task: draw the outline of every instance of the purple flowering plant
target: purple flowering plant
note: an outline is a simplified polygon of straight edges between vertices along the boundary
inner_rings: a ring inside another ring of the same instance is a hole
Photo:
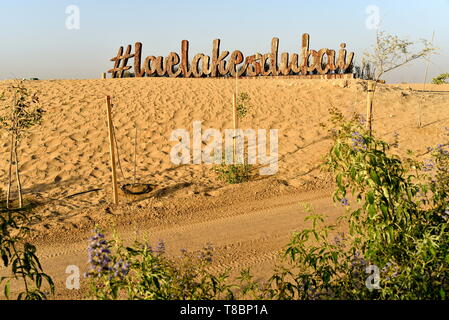
[[[191,253],[183,248],[181,257],[172,258],[167,255],[165,242],[160,240],[154,248],[147,242],[136,242],[130,246],[125,246],[115,241],[108,240],[104,234],[97,230],[90,240],[88,251],[90,268],[86,275],[91,281],[91,296],[98,299],[164,300],[217,299],[234,296],[230,286],[226,284],[228,276],[226,272],[217,274],[209,272],[208,268],[212,262],[213,250],[212,244],[208,244],[202,249]]]
[[[324,216],[315,214],[306,219],[313,225],[295,234],[285,251],[288,267],[281,268],[272,277],[268,297],[278,299],[446,299],[449,291],[449,226],[447,222],[449,197],[449,171],[448,143],[439,145],[432,153],[432,179],[426,182],[427,172],[420,170],[423,166],[420,161],[411,157],[405,159],[390,153],[391,145],[377,138],[374,132],[369,132],[361,125],[357,114],[349,120],[334,107],[331,114],[333,144],[329,152],[326,165],[335,177],[336,188],[333,201],[347,208],[335,225],[324,224]],[[379,289],[370,288],[366,284],[368,267],[378,266],[380,281]],[[348,226],[349,232],[343,237],[334,234],[343,226]],[[348,195],[355,197],[354,203],[349,207]]]

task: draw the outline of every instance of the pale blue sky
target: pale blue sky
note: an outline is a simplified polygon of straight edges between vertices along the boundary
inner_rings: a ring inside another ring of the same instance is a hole
[[[170,51],[180,52],[180,42],[184,39],[190,40],[190,54],[203,53],[210,55],[213,39],[218,38],[222,39],[222,49],[230,51],[238,49],[247,55],[257,52],[269,52],[272,37],[280,38],[280,52],[299,52],[301,33],[311,34],[311,49],[319,49],[324,47],[338,49],[340,42],[346,42],[349,50],[354,51],[357,60],[374,41],[375,31],[366,28],[367,6],[376,5],[380,8],[381,28],[387,31],[412,40],[423,38],[431,39],[432,31],[436,31],[435,46],[440,48],[440,55],[432,57],[429,78],[444,72],[449,72],[449,0],[323,0],[319,1],[285,0],[232,0],[219,2],[202,0],[181,1],[105,0],[101,1],[85,0],[19,0],[9,1],[3,0],[0,5],[0,79],[38,77],[42,79],[75,78],[97,78],[112,65],[109,59],[116,54],[118,47],[139,41],[143,43],[143,55],[167,55]],[[425,63],[420,62],[384,77],[391,82],[423,82]],[[80,30],[67,30],[65,22],[67,17],[65,10],[68,5],[77,5],[80,10]]]

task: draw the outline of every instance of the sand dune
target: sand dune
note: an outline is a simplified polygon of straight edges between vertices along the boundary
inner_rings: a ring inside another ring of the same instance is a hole
[[[41,209],[47,227],[58,225],[68,227],[73,224],[72,220],[85,214],[85,209],[105,205],[109,200],[109,153],[105,114],[105,95],[112,95],[114,104],[113,114],[124,177],[119,173],[120,184],[133,181],[134,127],[138,127],[138,146],[137,179],[141,182],[156,184],[160,190],[184,183],[189,186],[169,194],[173,198],[182,198],[209,189],[223,186],[209,165],[194,165],[176,166],[170,162],[169,153],[174,143],[169,141],[170,133],[177,128],[191,129],[193,121],[203,120],[203,130],[209,128],[226,129],[232,126],[231,97],[236,85],[235,79],[190,79],[144,78],[135,79],[28,81],[27,85],[40,93],[41,104],[47,111],[43,124],[24,140],[21,146],[21,168],[26,196],[38,199],[46,203]],[[251,98],[251,106],[247,117],[241,121],[241,128],[279,129],[279,172],[274,178],[296,188],[320,175],[317,167],[329,146],[326,131],[319,125],[328,118],[328,107],[335,106],[346,112],[364,112],[366,95],[362,81],[336,80],[332,81],[283,79],[241,79],[237,83],[239,92],[247,92]],[[444,126],[449,126],[449,94],[418,93],[410,89],[421,89],[416,85],[382,85],[375,97],[375,129],[386,141],[392,141],[395,131],[399,134],[400,152],[410,149],[419,153],[425,153],[426,147],[440,143]],[[0,149],[0,172],[2,186],[6,184],[8,139],[4,132]],[[418,105],[422,104],[424,128],[416,129]],[[100,190],[69,198],[64,197],[96,189]],[[0,82],[0,90],[8,85],[9,81]],[[449,86],[437,86],[438,90],[449,90]],[[436,88],[427,85],[427,90]],[[121,193],[122,200],[128,200]]]

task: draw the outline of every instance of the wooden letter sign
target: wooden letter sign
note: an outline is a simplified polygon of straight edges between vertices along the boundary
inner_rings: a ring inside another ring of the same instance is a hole
[[[353,62],[354,53],[347,53],[346,44],[342,43],[337,55],[336,51],[328,49],[322,49],[318,51],[309,49],[310,41],[310,34],[302,34],[302,45],[300,54],[294,53],[290,57],[289,53],[282,53],[280,59],[278,54],[279,38],[273,38],[271,45],[271,52],[266,54],[257,53],[245,58],[241,51],[236,50],[231,53],[227,51],[220,51],[220,39],[213,40],[212,57],[208,56],[202,53],[196,54],[190,62],[189,57],[189,43],[186,39],[181,42],[181,58],[176,52],[171,52],[165,57],[148,56],[142,61],[142,43],[136,42],[134,50],[131,54],[132,46],[128,45],[125,52],[123,47],[119,48],[117,56],[110,60],[115,63],[113,69],[109,70],[113,78],[120,78],[124,77],[124,72],[133,67],[127,65],[130,58],[134,58],[134,73],[136,77],[154,76],[165,77],[193,77],[197,78],[204,77],[268,76],[311,75],[337,75],[346,74]]]

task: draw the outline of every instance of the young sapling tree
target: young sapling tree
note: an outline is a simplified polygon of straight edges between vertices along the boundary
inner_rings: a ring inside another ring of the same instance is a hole
[[[4,129],[9,133],[11,141],[10,150],[8,176],[7,201],[7,208],[10,208],[10,198],[12,179],[12,166],[14,160],[16,168],[15,172],[18,190],[19,208],[23,208],[22,188],[20,180],[18,148],[23,137],[29,134],[32,127],[38,125],[42,122],[42,118],[45,111],[40,107],[37,93],[30,91],[25,85],[25,81],[19,81],[8,87],[9,99],[4,99],[3,105],[0,109],[0,129]]]
[[[367,129],[371,135],[372,129],[372,117],[373,106],[372,102],[378,81],[387,73],[409,64],[419,59],[426,59],[437,50],[430,41],[423,39],[420,40],[421,44],[421,48],[414,48],[417,44],[417,42],[401,39],[398,36],[389,34],[383,31],[378,30],[376,36],[376,43],[372,52],[365,52],[363,60],[363,64],[371,64],[374,68],[374,81],[368,81],[368,88],[367,113]]]
[[[236,163],[237,153],[236,140],[234,140],[234,145],[232,149],[233,159],[234,160],[232,164],[227,164],[223,162],[221,165],[214,167],[214,171],[218,173],[220,179],[225,181],[231,184],[236,184],[248,181],[250,177],[252,166],[245,161],[243,164]],[[238,121],[246,117],[250,108],[250,98],[249,94],[245,92],[241,92],[237,97],[234,96],[235,100],[234,102],[235,106],[233,106],[236,119],[234,121],[235,131],[238,125]],[[227,153],[232,151],[230,150],[226,150]],[[235,136],[234,139],[238,139]]]

